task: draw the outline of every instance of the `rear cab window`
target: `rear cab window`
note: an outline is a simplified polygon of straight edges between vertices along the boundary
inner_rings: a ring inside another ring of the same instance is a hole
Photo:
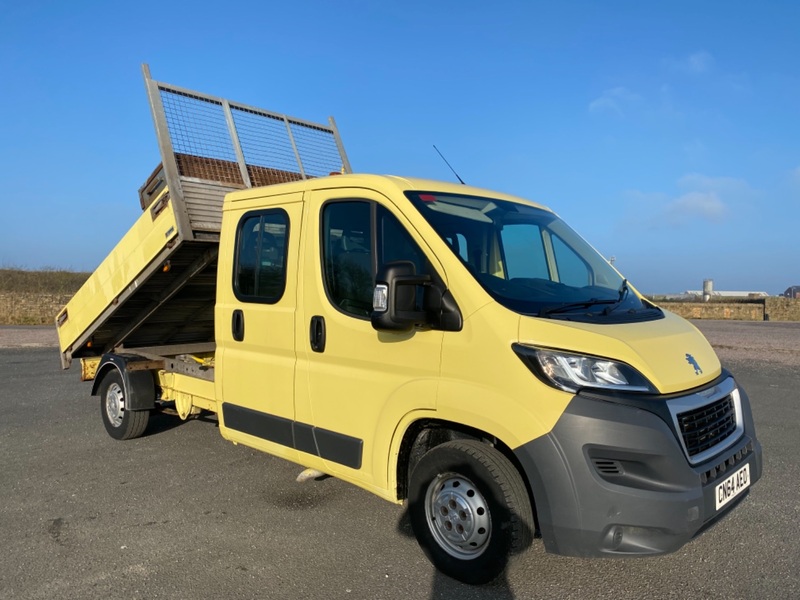
[[[289,236],[289,218],[287,213],[280,208],[246,213],[240,220],[237,230],[233,285],[235,295],[241,302],[267,303],[271,304],[279,301],[284,294],[286,283],[287,251]]]

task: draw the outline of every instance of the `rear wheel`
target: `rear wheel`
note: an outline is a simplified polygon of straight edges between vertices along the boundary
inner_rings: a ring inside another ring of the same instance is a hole
[[[412,473],[409,489],[409,513],[415,536],[431,562],[442,572],[465,583],[480,584],[493,580],[503,572],[511,554],[519,552],[531,544],[534,530],[531,506],[526,487],[515,467],[496,449],[477,441],[462,440],[445,443],[432,449],[422,457]]]
[[[140,437],[144,433],[149,420],[150,412],[146,410],[140,411],[127,410],[127,394],[122,376],[117,369],[113,367],[104,375],[99,388],[101,416],[105,427],[110,436],[115,439],[124,440]]]

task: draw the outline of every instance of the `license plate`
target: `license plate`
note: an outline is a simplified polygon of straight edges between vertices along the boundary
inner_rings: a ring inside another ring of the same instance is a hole
[[[715,487],[715,496],[716,510],[720,509],[744,491],[750,484],[749,464],[746,464]]]

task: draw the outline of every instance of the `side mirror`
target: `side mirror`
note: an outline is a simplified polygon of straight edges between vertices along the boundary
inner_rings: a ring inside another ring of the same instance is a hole
[[[383,265],[377,274],[373,297],[373,311],[371,317],[372,327],[377,330],[400,331],[409,331],[417,324],[424,324],[429,321],[426,311],[417,310],[417,287],[431,285],[431,277],[427,275],[417,275],[414,264],[409,261],[395,261]]]

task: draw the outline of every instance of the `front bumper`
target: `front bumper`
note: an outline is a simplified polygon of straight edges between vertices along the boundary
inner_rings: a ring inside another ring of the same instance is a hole
[[[582,392],[575,396],[551,432],[516,449],[515,453],[524,469],[532,488],[540,530],[548,552],[572,556],[647,555],[667,553],[676,550],[719,519],[749,493],[749,488],[718,510],[715,497],[717,485],[748,464],[750,486],[760,478],[762,470],[762,450],[756,438],[748,396],[738,387],[736,431],[716,447],[689,458],[669,404],[686,406],[688,397],[702,398],[708,389],[736,386],[729,374],[723,373],[722,377],[705,388],[689,395],[654,398],[619,394],[611,396]]]

